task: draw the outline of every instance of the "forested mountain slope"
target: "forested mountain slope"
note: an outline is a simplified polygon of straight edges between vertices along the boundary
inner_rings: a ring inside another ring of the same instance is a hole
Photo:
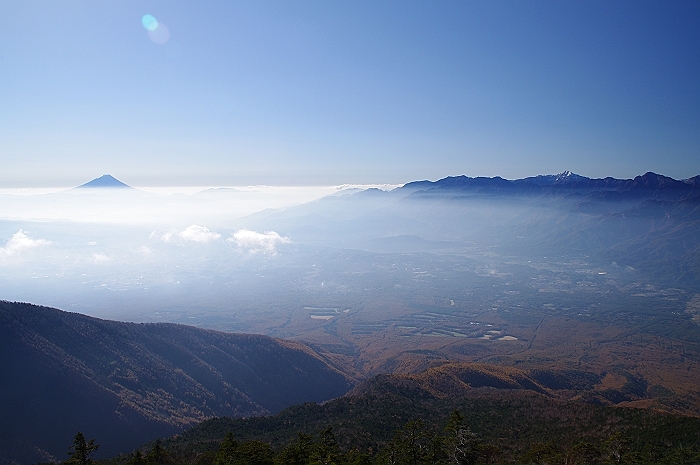
[[[290,405],[311,401],[324,401],[343,394],[353,385],[350,379],[330,366],[306,345],[263,336],[225,333],[172,324],[138,324],[107,321],[45,307],[1,301],[0,306],[0,429],[1,463],[27,463],[54,458],[62,460],[72,437],[77,431],[104,439],[99,455],[106,456],[128,451],[147,440],[179,431],[185,426],[215,416],[247,416],[275,413]]]
[[[559,464],[582,463],[691,464],[700,461],[700,418],[667,414],[643,409],[598,406],[579,402],[565,402],[551,397],[552,391],[564,387],[582,387],[586,375],[569,373],[567,386],[540,372],[525,373],[521,371],[478,365],[459,364],[414,375],[380,375],[364,382],[345,396],[321,405],[307,404],[291,407],[274,416],[243,419],[221,418],[208,420],[180,435],[146,445],[137,452],[143,456],[152,458],[154,449],[159,447],[171,465],[208,465],[214,463],[315,464],[331,457],[336,465],[367,464],[432,464],[464,463],[485,464],[540,463]],[[239,448],[229,451],[231,462],[216,462],[222,441],[231,432]],[[107,462],[111,464],[138,463],[132,453]],[[460,377],[460,383],[445,383],[445,375]],[[462,462],[453,461],[458,448]],[[455,425],[455,409],[462,420]],[[251,459],[253,450],[257,453],[258,462]]]

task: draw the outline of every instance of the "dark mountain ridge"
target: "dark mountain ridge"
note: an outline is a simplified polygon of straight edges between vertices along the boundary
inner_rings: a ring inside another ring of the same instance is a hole
[[[638,195],[645,195],[655,197],[668,197],[678,199],[689,195],[700,194],[700,187],[697,180],[698,176],[684,180],[678,180],[662,175],[650,172],[632,179],[618,179],[610,177],[596,179],[590,178],[566,171],[556,175],[542,175],[520,179],[510,180],[499,177],[478,177],[474,178],[466,176],[447,177],[434,182],[428,181],[418,181],[409,183],[398,189],[404,189],[408,192],[420,192],[424,195],[460,191],[484,194],[503,194],[507,193],[520,195],[527,194],[532,195],[555,194],[565,192],[579,192],[583,193],[597,191],[634,192]]]
[[[0,463],[23,463],[65,458],[66,448],[75,432],[109,439],[100,450],[102,456],[129,451],[146,439],[175,433],[188,426],[213,416],[248,416],[275,413],[290,405],[310,401],[323,401],[345,394],[353,382],[331,366],[306,345],[255,335],[231,334],[172,324],[141,324],[107,321],[29,304],[0,301],[0,404],[0,450],[4,451]]]

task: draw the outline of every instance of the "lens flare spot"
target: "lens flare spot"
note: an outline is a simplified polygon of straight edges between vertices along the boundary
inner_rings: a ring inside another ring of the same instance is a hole
[[[160,45],[164,45],[170,38],[170,33],[167,27],[163,23],[159,23],[157,27],[154,31],[148,31],[148,35],[151,41],[155,43]]]
[[[151,32],[156,30],[158,27],[158,21],[153,15],[147,14],[142,17],[142,24],[144,28]]]

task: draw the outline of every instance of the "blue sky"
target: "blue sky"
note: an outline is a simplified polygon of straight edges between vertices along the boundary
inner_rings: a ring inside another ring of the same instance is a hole
[[[570,170],[584,175],[630,177],[650,170],[681,179],[700,174],[700,2],[424,1],[277,1],[20,1],[0,0],[0,187],[76,185],[107,172],[133,185],[324,185],[346,183],[397,183],[455,175],[519,177]],[[141,21],[145,14],[153,15],[169,34],[151,38]]]

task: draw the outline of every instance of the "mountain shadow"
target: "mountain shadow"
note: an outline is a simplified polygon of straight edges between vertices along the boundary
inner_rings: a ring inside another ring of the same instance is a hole
[[[345,394],[353,382],[331,366],[306,345],[257,335],[231,334],[172,324],[139,324],[108,321],[30,304],[0,301],[0,418],[0,450],[4,451],[0,463],[27,463],[65,459],[67,447],[78,430],[104,444],[98,455],[103,457],[129,451],[146,440],[179,432],[185,427],[215,416],[251,416],[275,413],[293,404],[324,401]]]

